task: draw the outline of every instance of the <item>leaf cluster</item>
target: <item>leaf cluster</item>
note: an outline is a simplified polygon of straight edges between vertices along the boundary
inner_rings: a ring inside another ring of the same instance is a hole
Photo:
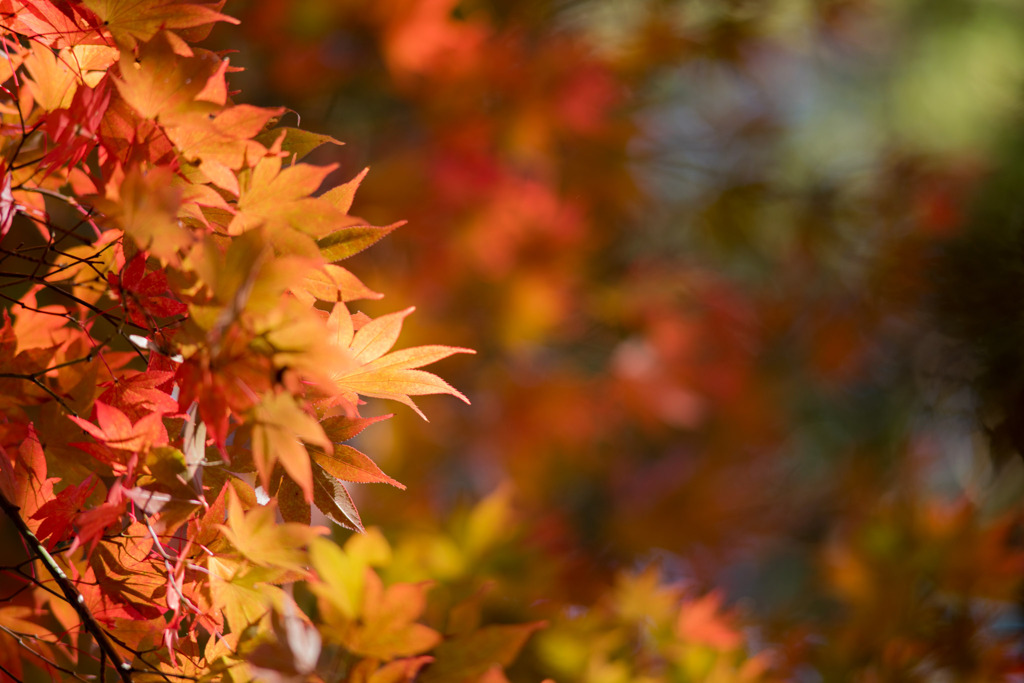
[[[345,560],[318,522],[364,531],[349,483],[385,483],[404,488],[348,441],[382,418],[360,415],[365,397],[395,400],[418,410],[412,396],[461,393],[422,367],[467,349],[436,345],[393,350],[410,309],[374,318],[349,309],[356,301],[381,298],[339,263],[377,242],[399,224],[377,227],[348,212],[363,175],[332,187],[328,179],[337,166],[317,166],[302,159],[319,146],[341,144],[330,137],[276,125],[284,110],[238,104],[229,90],[230,58],[197,45],[217,22],[235,23],[216,2],[29,1],[0,3],[1,60],[0,137],[0,296],[7,302],[0,330],[3,419],[0,428],[0,491],[4,512],[24,543],[24,558],[4,566],[6,598],[0,609],[0,671],[18,681],[27,664],[56,676],[117,675],[123,680],[316,680],[322,669],[321,640],[353,660],[343,679],[365,681],[412,680],[441,636],[418,622],[425,584],[383,586],[364,560]],[[322,599],[316,624],[294,603],[290,586],[304,580]],[[359,590],[335,594],[331,588],[354,580]]]

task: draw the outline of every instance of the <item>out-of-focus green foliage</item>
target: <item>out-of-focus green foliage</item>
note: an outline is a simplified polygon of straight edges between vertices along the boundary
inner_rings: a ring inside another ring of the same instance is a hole
[[[365,519],[392,540],[394,581],[439,580],[431,599],[462,605],[484,624],[548,622],[509,671],[511,680],[788,680],[998,680],[1019,665],[1020,546],[1024,388],[1024,255],[1019,204],[1024,6],[1003,0],[662,1],[240,0],[227,9],[243,19],[241,34],[216,33],[248,69],[231,77],[250,102],[288,103],[304,125],[348,143],[316,152],[346,179],[371,166],[352,211],[380,224],[408,218],[409,224],[357,260],[369,286],[420,307],[413,338],[476,348],[480,355],[445,374],[473,400],[473,407],[431,402],[428,426],[403,418],[366,433],[367,446],[408,491],[374,491],[359,501]],[[519,524],[458,512],[500,486],[515,503]]]

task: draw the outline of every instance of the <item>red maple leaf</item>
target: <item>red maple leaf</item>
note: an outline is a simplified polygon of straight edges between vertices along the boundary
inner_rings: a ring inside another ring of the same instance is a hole
[[[120,298],[130,321],[143,327],[149,328],[151,319],[180,315],[184,314],[188,309],[184,303],[170,296],[166,275],[163,271],[155,271],[145,274],[146,262],[146,253],[140,252],[126,265],[119,276],[112,273],[107,273],[107,278],[114,294]]]
[[[126,416],[137,422],[149,413],[174,414],[178,409],[178,401],[160,386],[166,387],[174,376],[174,372],[150,370],[125,378],[119,378],[108,386],[99,397],[98,401],[123,411]]]
[[[79,529],[69,551],[73,553],[79,546],[87,546],[86,555],[91,554],[96,545],[102,538],[104,532],[110,527],[121,522],[125,514],[129,500],[119,482],[115,482],[108,492],[107,500],[99,506],[76,515],[75,522]]]
[[[45,121],[45,130],[53,145],[41,162],[41,166],[48,171],[59,168],[65,168],[78,165],[98,143],[100,126],[109,105],[111,97],[109,78],[105,77],[93,88],[83,86],[78,88],[68,108],[56,110],[47,115]]]
[[[168,444],[168,436],[160,413],[149,413],[133,424],[127,415],[121,411],[100,401],[95,402],[95,414],[98,425],[73,415],[68,418],[96,439],[97,443],[79,442],[70,444],[83,450],[102,462],[112,465],[116,473],[123,473],[128,463],[151,446]]]
[[[91,475],[77,486],[69,486],[62,490],[57,496],[40,507],[31,518],[42,520],[36,532],[37,538],[42,542],[46,542],[47,548],[52,550],[55,546],[70,537],[73,529],[72,523],[80,513],[85,501],[95,488],[98,480]]]

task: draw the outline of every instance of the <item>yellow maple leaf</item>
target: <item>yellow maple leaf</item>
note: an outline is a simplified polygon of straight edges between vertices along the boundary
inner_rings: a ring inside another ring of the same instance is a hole
[[[275,516],[275,510],[272,505],[258,506],[246,511],[234,490],[230,488],[227,509],[227,525],[218,525],[231,545],[252,564],[261,567],[303,572],[309,563],[307,548],[314,539],[329,532],[325,527],[314,527],[297,523],[277,523]]]
[[[400,333],[404,318],[413,311],[412,307],[371,320],[356,330],[351,316],[342,303],[334,308],[328,321],[332,343],[347,352],[351,359],[351,366],[331,377],[347,398],[354,403],[357,395],[395,400],[409,406],[422,417],[427,419],[410,397],[433,394],[451,394],[468,404],[469,400],[460,392],[432,373],[417,369],[457,353],[476,353],[471,349],[437,345],[422,346],[390,352]]]

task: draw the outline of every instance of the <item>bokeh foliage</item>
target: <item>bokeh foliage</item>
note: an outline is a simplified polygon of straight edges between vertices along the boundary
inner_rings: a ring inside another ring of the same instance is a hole
[[[308,124],[351,143],[332,153],[348,174],[373,166],[355,210],[378,222],[408,217],[410,224],[361,264],[425,311],[417,334],[479,349],[480,356],[456,369],[475,406],[431,405],[429,425],[395,421],[374,446],[409,491],[366,496],[367,515],[390,534],[440,520],[504,482],[513,490],[533,553],[516,589],[520,615],[532,614],[526,594],[576,631],[538,637],[530,666],[568,680],[635,680],[641,674],[569,667],[570,640],[586,633],[596,654],[602,628],[630,628],[613,605],[615,572],[649,565],[699,591],[716,586],[748,615],[753,642],[768,648],[786,677],[923,679],[941,670],[983,681],[1011,667],[1019,654],[1004,644],[1017,634],[1021,467],[1016,426],[1021,408],[1020,222],[1016,215],[1024,15],[1014,3],[980,0],[690,2],[394,0],[380,3],[270,0],[238,4],[249,71],[236,77],[250,96],[285,102]],[[686,679],[659,664],[649,671],[658,680]]]

